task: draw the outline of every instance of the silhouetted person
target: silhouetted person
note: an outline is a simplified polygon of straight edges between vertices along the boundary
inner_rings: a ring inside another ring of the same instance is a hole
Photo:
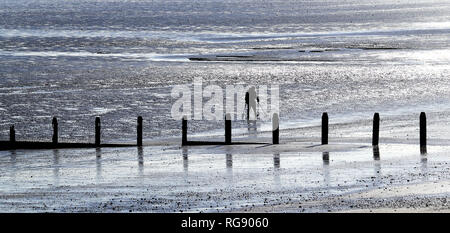
[[[256,120],[257,114],[257,101],[259,104],[259,97],[256,96],[256,91],[255,87],[251,87],[246,93],[245,99],[247,110],[247,120]],[[252,112],[252,117],[250,117],[250,115]],[[251,112],[250,110],[252,109],[253,111]]]

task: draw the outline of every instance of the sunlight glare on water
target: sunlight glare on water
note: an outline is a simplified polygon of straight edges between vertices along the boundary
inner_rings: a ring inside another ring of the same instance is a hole
[[[321,112],[328,111],[335,121],[368,119],[376,110],[390,115],[410,114],[426,109],[447,111],[450,97],[448,77],[449,71],[450,25],[448,19],[450,5],[448,1],[376,1],[243,1],[229,0],[225,1],[205,0],[192,2],[182,1],[95,1],[51,1],[8,0],[0,2],[0,71],[0,93],[1,139],[6,139],[10,124],[16,124],[18,139],[42,140],[50,137],[51,118],[56,115],[61,121],[60,138],[64,141],[93,141],[92,124],[95,116],[102,116],[103,138],[107,141],[129,141],[134,139],[136,116],[142,115],[147,129],[144,133],[146,139],[176,136],[180,134],[180,122],[171,119],[170,109],[175,100],[170,95],[172,87],[179,84],[192,84],[194,77],[202,77],[205,85],[214,84],[222,87],[232,84],[280,84],[281,110],[281,128],[292,128],[316,125]],[[192,122],[191,132],[221,134],[222,122]],[[245,122],[235,122],[236,129],[245,128]],[[270,123],[262,123],[262,129],[270,128]],[[190,58],[198,58],[204,61],[191,61]]]

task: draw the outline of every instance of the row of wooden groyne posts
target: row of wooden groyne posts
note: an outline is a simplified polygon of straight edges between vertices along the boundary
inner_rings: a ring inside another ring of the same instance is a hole
[[[425,112],[420,112],[420,150],[422,154],[426,153],[427,136],[426,129],[426,116]],[[321,139],[321,144],[324,145],[328,144],[329,121],[327,112],[322,113]],[[372,145],[377,147],[379,144],[379,138],[380,118],[379,113],[374,113],[373,121],[372,140]],[[232,140],[232,135],[231,118],[228,114],[225,119],[225,142],[220,144],[230,145],[233,144],[245,144],[244,142],[240,143],[241,142],[233,143]],[[279,118],[277,113],[274,113],[272,119],[272,144],[279,144]],[[182,145],[203,145],[208,142],[188,141],[187,138],[187,122],[186,117],[184,117],[182,127]],[[251,142],[248,144],[257,144]]]
[[[72,148],[87,148],[110,147],[122,147],[137,146],[139,147],[143,145],[143,118],[138,115],[137,122],[137,144],[101,144],[101,128],[100,117],[95,117],[95,143],[62,143],[58,142],[58,121],[55,116],[52,121],[53,131],[52,142],[42,142],[16,141],[14,124],[10,128],[10,141],[0,141],[0,150],[19,149],[37,149]],[[232,142],[232,129],[231,118],[228,113],[225,118],[225,141],[192,141],[188,140],[188,121],[186,117],[183,117],[182,122],[182,146],[209,145],[221,145],[244,144],[266,144],[268,143],[254,142]],[[426,143],[427,139],[426,130],[426,116],[424,112],[420,112],[420,149],[422,154],[426,153]],[[378,146],[379,142],[379,132],[380,120],[379,113],[375,113],[373,119],[372,146]],[[277,113],[274,113],[272,119],[272,144],[279,144],[279,117]],[[321,140],[322,145],[328,144],[328,115],[325,111],[322,115]]]

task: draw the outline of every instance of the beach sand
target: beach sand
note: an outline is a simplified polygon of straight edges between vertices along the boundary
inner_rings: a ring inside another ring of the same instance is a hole
[[[430,181],[418,184],[387,186],[389,187],[380,187],[360,192],[323,198],[319,200],[286,204],[255,207],[237,211],[240,212],[301,212],[316,210],[319,212],[344,213],[450,213],[449,201],[450,180],[442,181]]]
[[[126,148],[34,150],[0,151],[0,183],[2,187],[0,194],[0,212],[302,212],[448,212],[450,181],[449,159],[450,145],[429,145],[427,155],[421,155],[417,143],[381,143],[377,153],[369,143],[358,140],[332,139],[329,145],[321,145],[318,141],[292,137],[283,139],[280,145],[267,145],[198,146],[180,147],[178,139],[148,142],[140,149],[134,147]],[[257,141],[270,141],[263,134]],[[237,138],[236,140],[250,141],[256,138]]]

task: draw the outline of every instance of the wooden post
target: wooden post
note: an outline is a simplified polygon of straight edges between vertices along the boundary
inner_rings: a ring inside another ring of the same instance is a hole
[[[101,130],[100,117],[96,117],[95,122],[95,146],[99,147],[100,145],[100,134]]]
[[[15,135],[15,128],[13,124],[11,127],[10,125],[10,143],[14,143],[16,142]]]
[[[425,112],[421,112],[420,117],[420,143],[421,153],[426,153],[426,143],[427,137],[426,132],[427,134],[426,125],[426,116]]]
[[[231,115],[228,113],[227,112],[225,119],[225,144],[230,145],[232,142],[232,130],[231,119]]]
[[[272,127],[273,131],[272,132],[273,140],[273,144],[279,144],[279,117],[277,113],[275,113],[273,114],[272,123]]]
[[[380,120],[379,113],[375,113],[373,119],[373,130],[372,145],[375,146],[379,144],[379,126]]]
[[[58,142],[58,122],[56,117],[53,117],[52,123],[53,129],[52,143],[56,145]]]
[[[328,116],[327,112],[324,112],[322,116],[322,145],[327,144],[328,144]]]
[[[187,116],[184,116],[182,119],[182,146],[187,145]]]
[[[143,128],[143,120],[142,116],[138,116],[137,121],[137,146],[142,146],[142,140],[143,136],[142,138]]]

